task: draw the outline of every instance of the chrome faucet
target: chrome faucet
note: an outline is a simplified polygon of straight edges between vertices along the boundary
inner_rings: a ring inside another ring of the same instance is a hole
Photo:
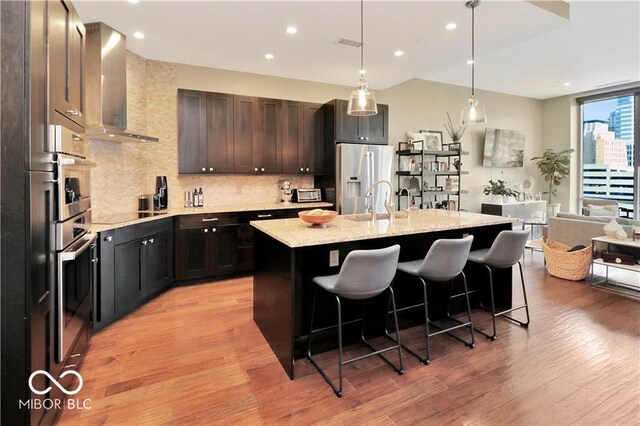
[[[376,223],[376,214],[375,210],[373,206],[373,199],[372,201],[373,190],[376,186],[383,183],[388,185],[390,189],[389,196],[385,202],[385,208],[389,216],[389,220],[393,222],[394,216],[394,205],[392,201],[393,188],[392,184],[388,181],[384,180],[378,180],[373,183],[368,189],[365,194],[365,199],[368,200],[368,212],[371,213],[371,223]]]

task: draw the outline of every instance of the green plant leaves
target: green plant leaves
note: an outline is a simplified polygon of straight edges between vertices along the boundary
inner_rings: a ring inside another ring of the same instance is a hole
[[[574,149],[569,149],[557,152],[552,149],[546,149],[541,156],[533,157],[530,160],[535,161],[541,175],[545,181],[549,183],[549,191],[545,192],[545,194],[549,194],[549,204],[551,202],[552,197],[557,195],[557,188],[563,179],[569,175],[570,171],[570,163],[571,155],[574,151]]]

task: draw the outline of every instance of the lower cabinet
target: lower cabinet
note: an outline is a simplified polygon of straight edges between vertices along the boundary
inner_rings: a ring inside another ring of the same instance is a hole
[[[116,229],[100,233],[99,242],[99,277],[95,293],[94,328],[100,329],[136,308],[146,300],[173,282],[173,219],[165,219]]]
[[[239,226],[237,214],[233,213],[180,216],[177,220],[176,225],[176,280],[183,281],[212,277],[235,273],[238,269],[238,259],[237,252],[238,240],[237,236]]]

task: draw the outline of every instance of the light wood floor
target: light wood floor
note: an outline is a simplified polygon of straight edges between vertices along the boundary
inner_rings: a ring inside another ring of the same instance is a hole
[[[89,411],[68,410],[61,415],[60,424],[106,424],[110,425],[165,424],[368,424],[472,424],[476,425],[567,424],[615,425],[640,423],[640,302],[578,283],[555,279],[545,274],[540,253],[535,253],[533,262],[527,252],[525,270],[532,320],[529,330],[499,321],[499,337],[494,343],[478,336],[476,349],[471,350],[443,335],[432,340],[432,363],[425,367],[407,355],[405,375],[398,376],[378,359],[370,359],[347,366],[344,396],[338,400],[316,371],[303,360],[296,365],[301,378],[290,382],[252,319],[252,282],[250,278],[172,289],[96,335],[81,371],[86,383],[76,398],[92,398],[92,407]],[[420,329],[403,331],[404,342],[420,342]],[[325,365],[333,360],[334,352],[319,357]],[[485,313],[475,315],[480,326],[487,325]],[[349,347],[350,353],[359,353],[360,347]]]

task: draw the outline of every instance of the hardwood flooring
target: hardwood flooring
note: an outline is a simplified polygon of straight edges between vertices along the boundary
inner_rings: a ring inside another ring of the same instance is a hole
[[[493,343],[478,335],[476,348],[471,350],[444,335],[432,339],[432,363],[426,367],[405,355],[405,375],[399,376],[380,360],[371,358],[345,367],[344,396],[338,400],[318,373],[305,361],[297,362],[298,379],[290,382],[252,319],[252,279],[246,278],[173,289],[94,336],[81,372],[86,382],[77,399],[91,398],[91,410],[64,410],[58,422],[63,425],[258,424],[343,424],[392,425],[425,424],[505,425],[552,424],[607,425],[640,424],[640,302],[581,283],[559,280],[545,274],[541,254],[527,255],[524,264],[532,321],[528,330],[499,319],[499,338]],[[423,344],[421,327],[402,331],[404,341],[416,347]],[[320,362],[336,377],[335,352],[319,355]],[[473,312],[478,326],[489,327],[489,318],[482,312]],[[363,351],[358,345],[346,348],[350,355]]]

